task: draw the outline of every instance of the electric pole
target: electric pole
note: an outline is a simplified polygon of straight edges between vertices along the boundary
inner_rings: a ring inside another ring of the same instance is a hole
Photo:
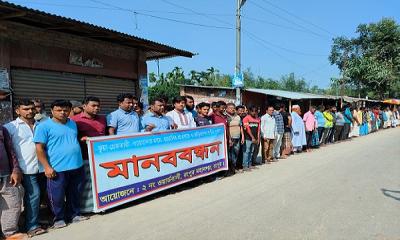
[[[235,76],[239,76],[241,73],[241,7],[245,4],[246,0],[237,0],[236,22],[236,61],[235,72]],[[241,90],[239,86],[236,86],[236,105],[242,104],[241,103]],[[243,81],[244,83],[244,78]]]

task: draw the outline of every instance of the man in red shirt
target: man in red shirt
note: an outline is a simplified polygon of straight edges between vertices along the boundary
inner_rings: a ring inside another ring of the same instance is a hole
[[[81,204],[81,212],[92,212],[93,208],[93,203],[91,191],[91,182],[88,152],[86,142],[87,137],[91,137],[104,136],[106,133],[106,120],[105,116],[97,115],[100,111],[100,99],[96,97],[90,96],[84,100],[83,105],[83,112],[70,118],[76,122],[78,130],[78,136],[81,148],[85,171],[85,183],[84,190],[82,195]]]
[[[213,124],[223,123],[225,126],[227,143],[230,146],[231,143],[229,141],[230,137],[229,132],[229,128],[228,119],[226,115],[225,114],[226,106],[227,106],[225,102],[223,101],[218,101],[215,105],[214,111],[213,112],[211,116],[210,115]]]
[[[213,124],[217,124],[222,123],[225,125],[225,129],[226,143],[230,147],[232,146],[232,142],[230,140],[229,125],[227,116],[225,114],[226,106],[227,106],[225,102],[223,101],[220,101],[216,102],[215,107],[211,116],[210,115]],[[231,161],[228,156],[228,161],[229,169],[234,169],[233,163]],[[225,176],[229,176],[233,172],[227,171],[225,175]]]
[[[243,150],[243,170],[247,170],[254,165],[260,165],[261,161],[257,159],[258,154],[259,150],[260,140],[260,119],[258,116],[258,107],[252,106],[248,108],[250,113],[243,119],[243,123],[245,135],[245,142]]]
[[[83,107],[83,112],[70,118],[77,123],[78,131],[78,135],[80,142],[82,150],[82,156],[84,160],[88,160],[88,155],[86,142],[86,138],[91,137],[104,136],[106,132],[106,120],[105,116],[97,115],[100,111],[100,99],[96,97],[90,96],[84,100]]]

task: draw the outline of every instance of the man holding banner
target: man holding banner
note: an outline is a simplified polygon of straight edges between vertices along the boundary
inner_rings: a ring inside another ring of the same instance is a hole
[[[136,98],[132,94],[128,93],[122,93],[117,96],[117,100],[119,105],[119,108],[107,116],[107,124],[109,128],[109,135],[123,135],[140,132],[140,119],[138,115],[134,110],[136,109],[138,102]]]

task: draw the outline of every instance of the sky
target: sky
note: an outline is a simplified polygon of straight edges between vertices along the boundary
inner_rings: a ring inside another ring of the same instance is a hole
[[[376,22],[385,17],[390,17],[400,24],[400,0],[338,0],[332,1],[310,0],[299,1],[295,0],[247,0],[242,8],[242,33],[241,56],[242,70],[250,68],[253,73],[268,78],[279,79],[283,75],[293,72],[298,77],[303,77],[311,85],[316,85],[322,88],[328,87],[331,78],[340,76],[337,67],[330,65],[328,58],[333,38],[338,36],[355,37],[358,24]],[[224,74],[234,74],[236,57],[236,33],[235,24],[236,0],[71,0],[15,0],[10,2],[51,13],[87,22],[196,53],[193,58],[177,57],[159,60],[160,72],[169,72],[176,66],[182,67],[186,74],[192,70],[203,71],[210,67],[214,67]],[[148,72],[157,72],[157,61],[148,61]]]

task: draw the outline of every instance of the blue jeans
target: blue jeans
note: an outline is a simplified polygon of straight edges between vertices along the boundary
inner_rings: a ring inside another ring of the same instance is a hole
[[[25,224],[26,231],[29,231],[39,227],[39,220],[40,198],[40,179],[39,174],[24,174],[22,184],[25,190],[24,200],[26,217]]]
[[[61,172],[57,172],[56,177],[51,179],[47,179],[47,188],[49,200],[54,217],[54,221],[64,220],[65,221],[70,221],[75,217],[80,215],[80,202],[83,188],[84,184],[84,171],[83,167],[79,167],[81,168]]]
[[[261,161],[257,161],[257,158],[259,150],[259,144],[255,144],[250,140],[246,140],[244,145],[243,152],[243,169],[249,168],[252,164],[253,163],[261,164]]]
[[[229,149],[229,154],[228,152],[229,157],[228,157],[230,164],[231,164],[230,169],[233,170],[235,169],[239,154],[241,142],[241,139],[232,139],[233,143],[233,146],[230,146]]]

